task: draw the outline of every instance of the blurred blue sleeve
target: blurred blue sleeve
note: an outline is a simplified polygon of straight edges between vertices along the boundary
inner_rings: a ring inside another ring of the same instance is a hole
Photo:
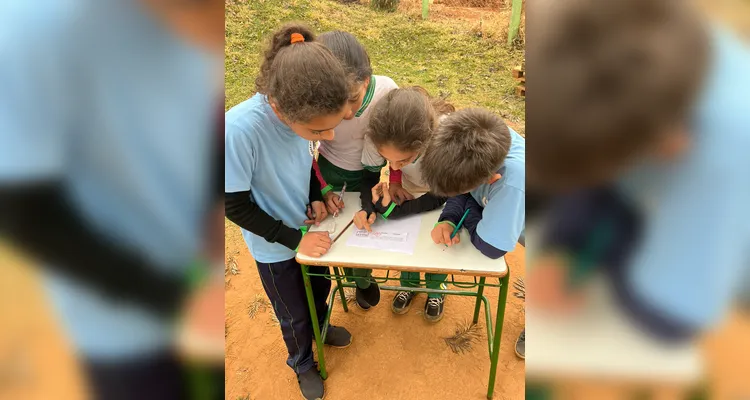
[[[255,163],[255,151],[250,137],[245,131],[227,120],[225,128],[225,185],[224,189],[226,193],[250,191]]]
[[[628,271],[628,280],[634,291],[645,301],[664,314],[698,328],[706,328],[719,322],[728,310],[738,290],[743,271],[747,269],[749,237],[748,229],[750,197],[747,188],[747,177],[739,173],[730,163],[714,158],[685,166],[683,171],[670,182],[665,182],[665,195],[658,208],[649,214],[644,226],[643,240],[637,248]]]
[[[66,56],[65,35],[57,30],[52,19],[49,25],[41,28],[31,27],[24,29],[20,26],[21,22],[11,20],[10,15],[0,18],[0,105],[0,182],[15,181],[22,179],[54,178],[61,176],[65,161],[65,153],[70,108],[76,93],[68,87],[71,81]]]

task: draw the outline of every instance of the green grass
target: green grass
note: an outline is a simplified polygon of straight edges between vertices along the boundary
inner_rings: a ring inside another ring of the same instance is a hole
[[[303,21],[319,33],[331,30],[345,30],[355,35],[368,50],[375,74],[389,76],[401,86],[421,85],[434,95],[449,95],[448,100],[458,108],[473,107],[484,107],[498,114],[515,125],[523,132],[525,105],[523,98],[514,96],[516,82],[511,75],[511,69],[522,62],[524,52],[510,49],[500,42],[480,38],[468,31],[464,22],[442,20],[438,22],[425,21],[400,13],[382,13],[360,4],[346,5],[330,0],[318,0],[311,2],[304,0],[226,0],[226,31],[225,88],[227,109],[253,95],[255,78],[259,69],[260,55],[270,33],[283,23],[290,21]]]

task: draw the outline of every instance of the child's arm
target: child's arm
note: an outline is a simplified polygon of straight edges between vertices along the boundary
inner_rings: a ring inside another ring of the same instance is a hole
[[[438,196],[431,193],[427,193],[413,200],[406,201],[399,205],[392,201],[388,206],[384,206],[379,202],[375,205],[375,209],[384,219],[393,218],[400,218],[419,213],[433,210],[439,207],[445,203],[447,199],[446,197]]]
[[[472,196],[467,194],[466,207],[470,210],[463,224],[469,232],[472,244],[483,254],[489,258],[493,259],[497,259],[505,255],[507,251],[500,250],[484,240],[477,232],[477,228],[482,218],[483,209],[475,200]]]
[[[319,183],[319,187],[322,195],[324,195],[333,188],[332,185],[327,184],[320,170],[317,160],[313,158],[313,163],[314,175],[316,176]]]
[[[225,194],[225,211],[228,219],[242,228],[263,238],[270,243],[279,243],[292,250],[296,250],[302,238],[303,234],[301,230],[286,226],[282,221],[273,218],[252,201],[250,190]],[[310,202],[323,200],[318,181],[315,175],[314,167],[312,166],[310,182]]]
[[[463,215],[465,211],[466,207],[467,196],[470,197],[467,193],[462,195],[456,196],[450,198],[446,200],[445,206],[438,220],[438,222],[448,221],[454,225],[454,227],[458,224]]]
[[[481,208],[480,218],[476,226],[475,234],[484,242],[490,245],[499,251],[508,252],[514,249],[524,228],[525,220],[525,194],[523,190],[510,186],[504,186],[493,193],[489,203],[483,208],[470,196],[473,202],[471,206]],[[499,257],[496,252],[490,252],[489,256]]]
[[[363,170],[363,175],[360,187],[360,196],[362,209],[367,212],[367,217],[369,218],[371,214],[376,212],[376,209],[372,199],[372,188],[377,185],[380,179],[380,173],[369,170],[367,166]]]
[[[320,188],[327,187],[318,166],[317,161],[313,158],[312,169],[310,178],[309,195],[309,201],[311,205],[315,201],[323,201],[323,194]]]
[[[567,252],[577,253],[584,247],[597,224],[614,211],[620,208],[617,204],[616,194],[613,190],[606,188],[596,188],[592,189],[580,190],[552,200],[542,236],[542,248],[563,249]]]
[[[372,199],[372,189],[379,183],[382,169],[387,163],[385,159],[380,155],[377,149],[368,136],[365,136],[361,161],[363,168],[363,174],[360,189],[361,194],[360,196],[362,208],[366,212],[368,220],[376,211]]]
[[[0,235],[20,249],[45,262],[44,267],[74,278],[111,297],[135,302],[163,315],[171,315],[178,310],[189,290],[189,283],[180,276],[162,273],[163,267],[155,263],[136,249],[120,245],[116,241],[103,239],[103,232],[97,229],[73,206],[62,180],[51,179],[32,183],[16,183],[0,182]],[[43,229],[38,228],[40,224],[44,225]]]
[[[225,212],[228,219],[242,228],[263,238],[270,243],[279,243],[292,250],[296,249],[302,238],[302,232],[298,229],[291,228],[284,225],[282,221],[276,220],[260,208],[257,204],[252,201],[250,190],[241,192],[225,193]]]

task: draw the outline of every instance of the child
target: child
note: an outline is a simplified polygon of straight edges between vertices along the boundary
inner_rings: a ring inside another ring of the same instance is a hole
[[[195,320],[194,308],[185,305],[196,300],[221,318],[223,314],[223,294],[211,280],[188,280],[189,272],[201,270],[216,258],[202,252],[205,216],[224,194],[213,189],[213,166],[212,151],[220,152],[212,132],[222,88],[217,85],[223,51],[223,2],[209,1],[186,3],[145,1],[70,1],[41,3],[20,1],[0,5],[0,218],[0,242],[13,244],[38,262],[40,286],[79,368],[91,399],[184,399],[184,358],[176,352],[175,320]],[[6,272],[9,259],[0,255],[3,287],[15,279]],[[12,336],[14,324],[2,323],[3,338]]]
[[[326,47],[316,41],[313,33],[304,25],[288,24],[276,31],[266,52],[256,84],[257,94],[226,112],[225,204],[227,217],[241,227],[244,238],[257,265],[263,287],[271,302],[277,315],[288,351],[287,364],[296,372],[301,392],[306,399],[321,399],[324,394],[323,382],[313,362],[313,324],[320,321],[311,321],[300,266],[295,260],[296,251],[316,258],[325,254],[332,244],[328,234],[323,232],[307,232],[303,224],[321,221],[327,214],[322,200],[319,183],[312,169],[312,141],[333,139],[333,130],[350,110],[348,101],[350,94],[345,73],[339,62]],[[316,309],[321,321],[327,310],[326,302],[331,282],[323,277],[311,277]],[[351,342],[351,336],[345,328],[330,326],[325,343],[335,347],[347,347]],[[309,201],[315,214],[315,220],[306,220],[306,209]],[[329,268],[311,267],[312,272],[327,272]]]
[[[339,208],[332,200],[337,197],[330,189],[339,192],[346,182],[348,191],[359,191],[363,167],[361,163],[365,132],[373,108],[384,95],[398,87],[392,79],[385,76],[373,75],[370,59],[365,49],[350,32],[332,31],[320,35],[318,39],[341,61],[349,78],[351,112],[346,115],[341,123],[335,127],[336,137],[332,140],[321,143],[319,151],[318,164],[326,184],[323,189],[328,188],[326,198],[331,214]]]
[[[584,190],[564,199],[561,216],[582,210],[587,212],[574,221],[553,220],[550,246],[573,248],[582,246],[576,242],[598,236],[595,229],[608,222],[612,234],[627,240],[613,240],[593,262],[595,267],[606,267],[611,272],[614,294],[632,322],[658,339],[683,341],[719,324],[739,290],[738,283],[747,267],[749,235],[747,205],[750,201],[750,181],[740,171],[750,170],[750,161],[744,151],[750,142],[747,93],[750,88],[750,52],[735,36],[720,29],[708,30],[703,17],[687,2],[657,2],[642,0],[607,2],[606,12],[598,6],[562,7],[554,13],[541,8],[536,18],[541,28],[528,52],[530,64],[542,67],[534,75],[544,77],[535,83],[543,95],[528,103],[531,118],[528,128],[535,141],[529,162],[529,181],[544,189]],[[546,286],[547,294],[533,292],[531,281],[550,281],[549,277],[565,277],[571,266],[562,260],[529,270],[530,301],[545,306],[570,302],[563,279]],[[568,23],[572,20],[587,22],[590,32],[582,32]],[[581,44],[580,35],[597,39]],[[561,49],[553,54],[545,49]],[[612,43],[628,39],[619,46]]]
[[[432,137],[424,153],[421,169],[424,179],[435,193],[453,196],[449,199],[431,234],[435,243],[449,246],[459,243],[459,236],[449,238],[466,210],[470,210],[463,224],[470,234],[472,244],[483,254],[492,259],[498,259],[514,248],[524,229],[525,215],[525,139],[504,124],[501,118],[488,111],[474,108],[457,111],[444,119]],[[430,305],[429,312],[441,315],[445,296],[441,295]]]
[[[333,31],[320,35],[318,40],[332,51],[342,64],[349,79],[349,103],[351,110],[340,124],[335,127],[335,138],[321,143],[317,163],[321,179],[322,193],[329,213],[333,214],[345,206],[338,198],[338,194],[346,182],[348,191],[359,191],[363,175],[362,156],[365,132],[373,108],[384,95],[398,87],[389,77],[373,75],[370,60],[365,48],[349,32]],[[357,285],[357,304],[365,310],[378,304],[380,296],[378,284],[371,284],[369,278],[370,270],[344,268],[345,272]]]
[[[370,226],[378,214],[384,219],[401,217],[438,208],[445,202],[445,198],[429,192],[413,200],[406,201],[399,205],[387,200],[385,204],[377,202],[378,198],[373,198],[373,191],[380,179],[380,171],[388,161],[392,170],[401,171],[405,178],[429,191],[429,186],[424,183],[420,170],[421,154],[437,126],[440,115],[454,110],[453,106],[440,99],[431,99],[426,91],[419,87],[392,90],[376,106],[371,117],[365,141],[365,148],[362,155],[362,163],[365,167],[361,195],[363,210],[355,214],[354,224],[360,229],[371,230]],[[392,306],[392,312],[399,314],[407,313],[411,300],[411,292],[398,292]],[[427,274],[426,278],[432,281],[427,287],[438,289],[445,278],[443,274]],[[406,272],[401,274],[403,286],[415,286],[410,280],[419,279],[419,274]],[[429,321],[437,322],[442,316],[434,312],[438,309],[426,307],[425,318]],[[429,299],[437,299],[440,295],[430,294]],[[428,300],[427,306],[435,301]]]

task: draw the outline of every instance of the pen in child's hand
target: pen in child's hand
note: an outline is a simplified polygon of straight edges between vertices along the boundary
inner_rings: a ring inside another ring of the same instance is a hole
[[[315,212],[309,204],[307,207],[307,214],[308,218],[314,220],[316,216],[316,214]]]
[[[457,235],[462,225],[462,224],[470,211],[470,209],[466,209],[464,213],[458,224],[455,227],[450,237],[451,240]],[[447,243],[446,245],[445,243],[445,247],[448,247]]]
[[[339,198],[339,202],[340,204],[343,199],[343,195],[345,194],[347,183],[345,182],[340,193],[338,197]],[[338,213],[338,209],[333,213],[334,217],[337,217]]]

